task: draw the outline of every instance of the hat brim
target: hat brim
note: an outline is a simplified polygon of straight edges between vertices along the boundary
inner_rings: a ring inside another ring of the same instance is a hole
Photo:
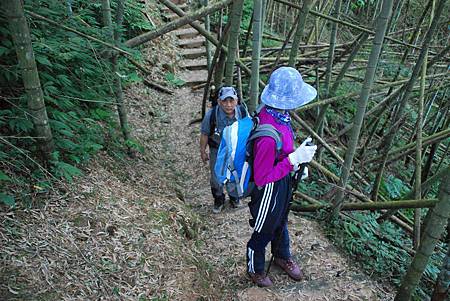
[[[266,105],[275,108],[280,109],[284,109],[288,110],[297,108],[302,106],[310,102],[316,98],[317,94],[317,90],[313,87],[307,83],[303,82],[302,88],[297,95],[289,96],[281,96],[274,94],[269,88],[269,84],[265,87],[261,95],[261,101]]]

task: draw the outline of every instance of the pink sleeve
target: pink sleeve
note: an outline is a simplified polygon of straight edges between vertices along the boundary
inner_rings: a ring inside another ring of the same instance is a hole
[[[255,185],[259,186],[263,186],[269,183],[277,181],[284,177],[292,170],[292,166],[289,161],[287,157],[276,163],[275,164],[276,156],[276,144],[273,138],[267,137],[262,137],[255,141],[254,150],[254,161],[253,168]]]

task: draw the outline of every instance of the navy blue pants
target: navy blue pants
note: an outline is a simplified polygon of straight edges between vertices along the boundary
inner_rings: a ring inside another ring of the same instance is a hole
[[[267,184],[260,189],[255,188],[251,196],[251,201],[249,205],[251,216],[250,225],[254,227],[254,231],[247,245],[247,271],[254,273],[264,273],[265,249],[268,243],[271,242],[271,250],[273,255],[278,258],[287,259],[291,256],[290,251],[289,232],[288,234],[286,211],[292,193],[291,176],[288,175],[279,181]]]

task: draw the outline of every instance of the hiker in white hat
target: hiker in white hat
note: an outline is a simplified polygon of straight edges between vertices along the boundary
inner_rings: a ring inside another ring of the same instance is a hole
[[[288,204],[292,194],[291,172],[299,169],[300,164],[310,162],[314,156],[317,146],[311,146],[307,145],[310,139],[305,140],[296,150],[294,144],[295,136],[290,121],[289,110],[297,108],[313,100],[318,92],[311,86],[303,81],[301,75],[296,69],[289,67],[280,67],[271,74],[268,84],[261,94],[261,101],[265,107],[261,109],[258,115],[260,125],[268,124],[273,126],[281,135],[282,146],[281,151],[277,152],[275,140],[270,137],[260,137],[255,141],[253,151],[254,156],[253,171],[254,181],[258,188],[253,190],[249,206],[252,217],[249,224],[255,229],[247,245],[247,271],[252,281],[259,286],[267,287],[272,285],[272,281],[266,274],[264,270],[265,262],[265,248],[270,241],[275,264],[279,265],[292,279],[299,281],[304,277],[300,268],[291,255],[287,220]]]

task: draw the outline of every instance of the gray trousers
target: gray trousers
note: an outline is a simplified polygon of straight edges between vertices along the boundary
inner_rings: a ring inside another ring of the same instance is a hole
[[[225,196],[223,190],[223,185],[221,185],[218,181],[214,171],[215,164],[216,162],[218,149],[216,148],[211,148],[210,146],[209,151],[210,160],[209,158],[210,169],[210,181],[211,191],[214,199],[217,200],[224,202],[225,198]]]

